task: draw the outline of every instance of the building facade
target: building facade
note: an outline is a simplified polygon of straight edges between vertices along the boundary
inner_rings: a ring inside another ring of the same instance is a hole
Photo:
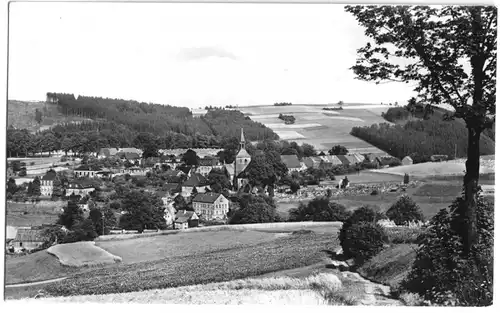
[[[193,208],[198,216],[202,216],[205,220],[221,219],[225,219],[229,210],[229,200],[219,193],[206,193],[204,194],[199,194],[194,197],[192,201]]]

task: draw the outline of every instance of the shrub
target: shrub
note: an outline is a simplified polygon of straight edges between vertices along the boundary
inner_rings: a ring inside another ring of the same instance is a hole
[[[401,286],[410,292],[414,292],[437,304],[468,306],[486,306],[492,304],[493,295],[492,291],[493,275],[493,205],[479,195],[477,209],[477,226],[478,242],[465,257],[460,232],[463,227],[459,222],[460,218],[455,212],[465,201],[463,197],[458,198],[450,205],[449,209],[443,209],[432,218],[426,231],[419,239],[420,243],[412,269]]]
[[[373,191],[369,194],[372,195],[374,196],[379,194],[379,193],[378,189],[373,189],[375,190],[371,190]]]
[[[385,215],[381,212],[379,208],[375,206],[365,205],[355,210],[349,218],[343,223],[351,225],[359,223],[364,222],[374,223],[380,220],[385,219]]]
[[[423,213],[417,204],[407,195],[403,195],[390,207],[386,213],[387,217],[398,225],[405,225],[410,222],[419,221],[424,221]]]
[[[361,222],[351,225],[344,225],[340,231],[339,238],[343,251],[344,255],[349,258],[354,258],[355,262],[359,265],[379,253],[383,248],[386,237],[383,228],[379,225],[369,222]]]
[[[294,222],[303,221],[344,221],[349,218],[350,214],[345,207],[341,204],[329,201],[329,198],[325,197],[317,197],[309,202],[307,205],[301,203],[298,208],[294,208],[289,211],[289,221],[296,221]]]
[[[408,184],[409,182],[409,176],[406,172],[404,175],[404,179],[403,182],[404,184]]]
[[[405,244],[418,243],[419,236],[425,231],[420,228],[414,228],[402,227],[400,228],[385,228],[385,232],[387,237],[388,242],[394,244]]]

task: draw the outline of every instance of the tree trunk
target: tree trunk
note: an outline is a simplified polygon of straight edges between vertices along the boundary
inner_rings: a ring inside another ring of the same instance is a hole
[[[469,252],[473,244],[475,244],[477,240],[477,215],[476,211],[477,207],[477,198],[479,174],[480,162],[480,153],[479,144],[481,131],[476,128],[468,128],[468,146],[466,166],[466,173],[464,177],[464,181],[465,201],[462,206],[460,214],[464,223],[462,227],[462,236],[465,250],[465,254]]]

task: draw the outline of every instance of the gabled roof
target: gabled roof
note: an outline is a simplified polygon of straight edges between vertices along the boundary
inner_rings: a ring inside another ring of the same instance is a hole
[[[326,155],[324,156],[318,157],[326,163],[330,163],[333,165],[339,165],[343,164],[343,163],[339,157],[335,155]]]
[[[180,183],[167,183],[166,185],[165,183],[164,189],[168,192],[173,192],[180,191],[181,187]]]
[[[341,161],[343,165],[348,165],[352,163],[345,155],[337,155],[337,158]]]
[[[351,155],[356,159],[356,161],[359,163],[363,162],[365,159],[365,157],[359,153],[355,153]]]
[[[178,176],[182,173],[184,172],[179,170],[174,170],[170,169],[165,172],[165,175],[170,176]]]
[[[94,187],[93,182],[84,180],[82,181],[75,181],[69,182],[70,188],[71,189],[77,188],[76,189],[92,188]]]
[[[56,174],[57,175],[55,171],[49,171],[40,179],[43,180],[48,181],[52,181],[56,178]]]
[[[184,182],[183,186],[189,187],[193,187],[204,186],[208,185],[208,182],[206,178],[202,175],[198,173],[194,173]]]
[[[292,168],[299,168],[301,167],[300,162],[298,159],[297,155],[281,155],[281,160],[289,169]]]
[[[411,157],[409,156],[407,156],[402,159],[405,160],[413,161]]]
[[[230,175],[233,175],[235,171],[234,163],[230,163],[232,164],[224,164],[225,169],[227,170]]]
[[[356,157],[352,155],[345,155],[346,159],[352,164],[355,164],[360,163]]]
[[[187,222],[192,219],[197,219],[197,217],[193,211],[180,211],[176,213],[175,218],[175,222],[179,223],[183,223]]]
[[[32,229],[18,229],[14,241],[19,242],[43,242],[47,240],[48,238],[42,235],[42,231],[37,229],[38,230]]]
[[[76,171],[99,171],[102,169],[98,166],[94,165],[91,166],[87,165],[82,165],[74,169]]]
[[[184,165],[181,166],[178,166],[177,169],[178,170],[182,171],[185,174],[189,174],[190,170],[191,172],[192,166]]]
[[[119,150],[120,152],[131,153],[135,153],[140,154],[143,152],[139,149],[135,148],[131,147],[132,148],[120,148]]]
[[[200,193],[195,196],[192,201],[193,202],[209,203],[213,204],[221,195],[220,193],[216,193],[211,192],[207,193]]]
[[[134,160],[139,159],[141,158],[139,153],[135,152],[119,152],[115,155],[120,158],[124,158],[128,160]]]

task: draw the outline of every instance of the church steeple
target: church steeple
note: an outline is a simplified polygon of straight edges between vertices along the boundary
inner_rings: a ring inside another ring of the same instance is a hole
[[[245,140],[244,135],[243,128],[241,128],[241,134],[240,145],[240,149],[244,149],[245,147]]]

